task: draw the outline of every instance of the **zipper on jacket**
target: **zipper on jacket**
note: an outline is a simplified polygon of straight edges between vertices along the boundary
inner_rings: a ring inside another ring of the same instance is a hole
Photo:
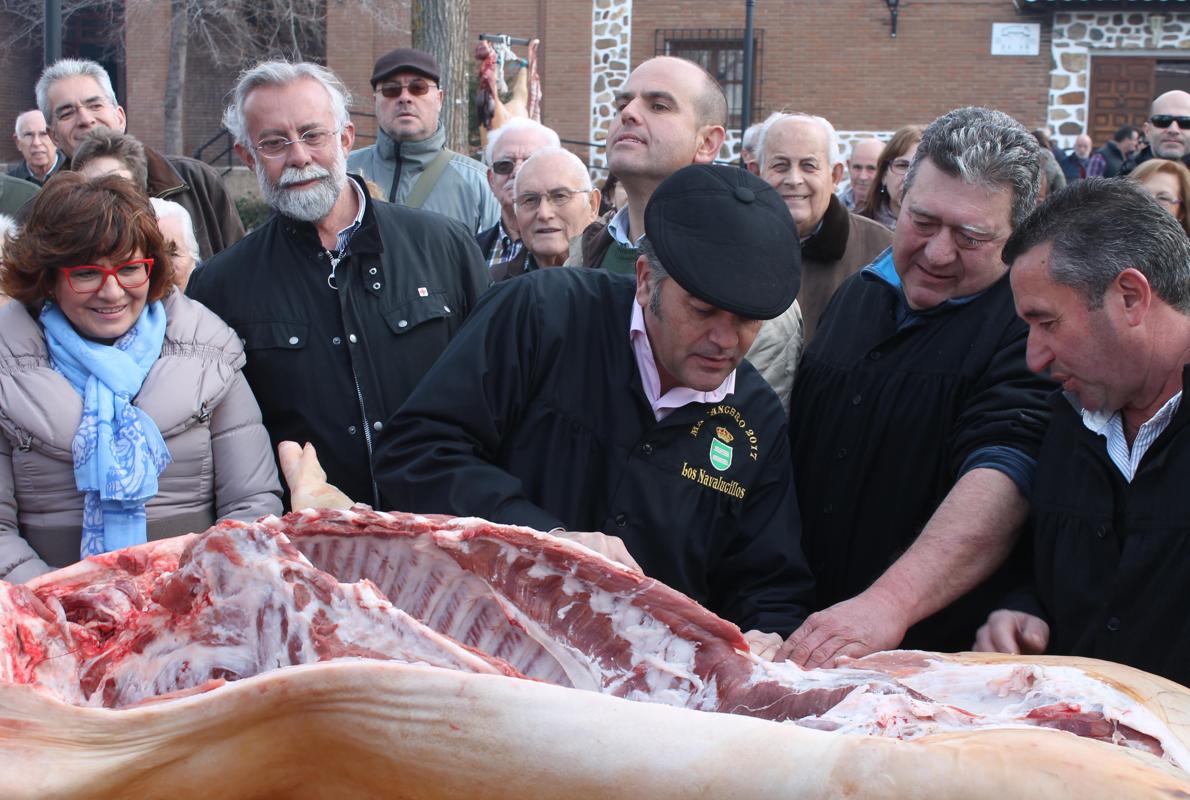
[[[200,423],[206,423],[210,418],[210,413],[208,409],[209,402],[204,401],[201,405],[198,413],[195,417],[196,421]]]
[[[18,428],[16,431],[18,439],[18,451],[23,452],[30,452],[32,445],[32,435]]]

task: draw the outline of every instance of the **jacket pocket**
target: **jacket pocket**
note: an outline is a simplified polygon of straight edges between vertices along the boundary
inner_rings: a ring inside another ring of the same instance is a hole
[[[299,350],[305,347],[307,343],[309,324],[300,322],[251,322],[234,326],[246,351],[254,351],[278,349],[289,350]]]
[[[394,309],[383,314],[385,321],[394,334],[404,334],[429,321],[452,317],[455,312],[445,292],[433,292],[424,297],[420,297],[395,307]]]

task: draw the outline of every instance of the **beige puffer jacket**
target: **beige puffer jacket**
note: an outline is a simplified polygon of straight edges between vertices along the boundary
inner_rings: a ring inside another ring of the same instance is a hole
[[[149,372],[134,402],[157,423],[173,460],[159,477],[159,494],[146,504],[150,540],[203,529],[223,518],[247,520],[282,511],[281,492],[268,436],[257,404],[241,372],[245,359],[240,341],[232,329],[207,308],[174,290],[164,300],[167,324],[161,357]],[[78,560],[84,497],[75,486],[71,444],[81,417],[82,399],[63,376],[51,368],[44,334],[35,317],[20,303],[12,302],[0,309],[0,579],[17,582]]]

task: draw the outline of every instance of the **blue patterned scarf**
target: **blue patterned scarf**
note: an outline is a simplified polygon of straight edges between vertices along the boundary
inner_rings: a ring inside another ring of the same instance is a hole
[[[110,346],[82,338],[57,305],[47,302],[40,315],[53,367],[66,377],[83,399],[83,414],[71,446],[77,487],[84,495],[84,512],[80,558],[146,542],[147,534],[145,502],[158,493],[158,475],[172,460],[158,427],[146,413],[132,404],[150,368],[160,356],[167,321],[161,301],[147,304],[134,326]]]

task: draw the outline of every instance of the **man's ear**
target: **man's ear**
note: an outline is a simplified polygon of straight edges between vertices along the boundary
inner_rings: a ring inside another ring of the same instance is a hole
[[[237,142],[234,146],[234,150],[241,160],[248,168],[253,169],[255,168],[255,160],[253,155],[249,149]]]
[[[725,140],[726,134],[724,127],[717,125],[708,125],[700,129],[698,133],[698,145],[692,163],[701,164],[707,164],[712,163],[719,157],[722,146]]]
[[[843,163],[835,163],[831,170],[832,180],[833,185],[837,186],[843,177],[845,168]]]
[[[759,177],[759,167],[757,161],[750,161],[746,163],[746,168],[750,173]]]
[[[643,253],[638,256],[635,267],[636,273],[636,301],[644,308],[648,308],[649,304],[651,291],[650,287],[651,267],[647,257]]]
[[[593,222],[599,215],[600,202],[602,197],[601,191],[595,187],[589,193],[589,201],[590,215]]]
[[[1153,300],[1153,290],[1147,279],[1139,270],[1130,267],[1122,271],[1112,283],[1110,289],[1118,293],[1121,309],[1124,317],[1128,324],[1134,326],[1139,325],[1147,314]]]

